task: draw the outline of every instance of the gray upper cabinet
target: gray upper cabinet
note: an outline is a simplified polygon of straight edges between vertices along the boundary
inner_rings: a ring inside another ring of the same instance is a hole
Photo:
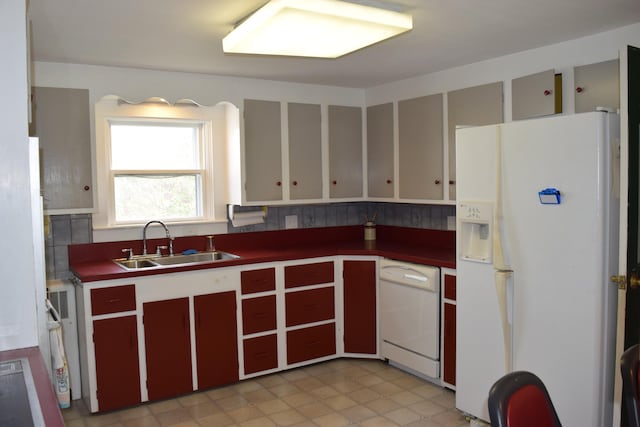
[[[399,198],[404,199],[443,200],[443,97],[441,93],[434,95],[405,100],[398,102],[399,148]]]
[[[288,108],[289,171],[289,182],[290,196],[291,200],[308,199],[322,199],[322,160],[321,137],[321,112],[320,105],[311,104],[289,103]]]
[[[394,195],[394,151],[393,136],[394,128],[393,103],[380,104],[382,105],[371,106],[367,108],[367,139],[368,179],[368,197],[392,198]]]
[[[593,111],[598,107],[611,107],[615,109],[619,108],[619,61],[617,59],[608,61],[576,67],[574,68],[575,98],[575,109],[576,113]]]
[[[561,79],[557,81],[554,69],[541,72],[512,80],[512,120],[519,120],[555,114],[561,112],[561,96],[562,92],[561,83]],[[560,83],[560,87],[555,86]]]
[[[363,194],[362,131],[362,109],[358,107],[329,105],[328,107],[329,125],[329,194],[331,199],[344,198],[361,198]]]
[[[42,189],[44,208],[47,213],[87,213],[93,209],[93,198],[90,121],[89,91],[85,89],[34,87],[33,92],[33,120],[30,134],[39,137],[41,151]]]
[[[245,99],[244,104],[244,144],[245,190],[247,202],[260,201],[279,201],[283,199],[282,182],[282,163],[281,110],[280,102],[274,101],[253,100]]]
[[[502,82],[497,82],[453,91],[447,93],[448,103],[448,140],[449,162],[449,199],[455,199],[455,132],[456,126],[486,125],[499,123],[503,123],[503,86]]]

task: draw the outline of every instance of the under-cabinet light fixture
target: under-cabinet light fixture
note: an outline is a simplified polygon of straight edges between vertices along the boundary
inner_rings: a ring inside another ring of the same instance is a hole
[[[231,53],[329,58],[336,58],[413,29],[411,15],[385,9],[337,0],[271,0],[239,24],[223,40],[223,52]]]

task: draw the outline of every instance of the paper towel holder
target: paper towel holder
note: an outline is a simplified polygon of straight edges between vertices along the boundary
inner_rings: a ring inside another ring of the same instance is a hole
[[[234,210],[235,205],[229,204],[228,207],[228,217],[234,227],[237,227],[264,223],[267,213],[267,206],[260,207],[260,210],[256,210],[240,212],[236,213]]]

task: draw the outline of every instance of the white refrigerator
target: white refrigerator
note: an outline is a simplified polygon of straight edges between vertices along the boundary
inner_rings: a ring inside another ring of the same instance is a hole
[[[539,376],[547,387],[563,426],[611,426],[614,370],[616,289],[608,280],[617,267],[619,116],[608,112],[592,112],[461,129],[456,132],[457,242],[457,362],[456,408],[470,415],[488,421],[487,398],[491,385],[508,371],[527,370]]]

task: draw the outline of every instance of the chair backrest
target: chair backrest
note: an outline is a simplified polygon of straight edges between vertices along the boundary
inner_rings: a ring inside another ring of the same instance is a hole
[[[543,383],[535,374],[525,371],[517,371],[505,375],[494,383],[489,393],[488,406],[491,424],[494,427],[557,427],[562,426],[560,422],[547,390]]]
[[[640,427],[639,384],[640,386],[639,368],[638,370],[640,345],[636,344],[625,351],[621,357],[621,372],[623,383],[623,401],[626,408],[627,422],[627,427]]]

